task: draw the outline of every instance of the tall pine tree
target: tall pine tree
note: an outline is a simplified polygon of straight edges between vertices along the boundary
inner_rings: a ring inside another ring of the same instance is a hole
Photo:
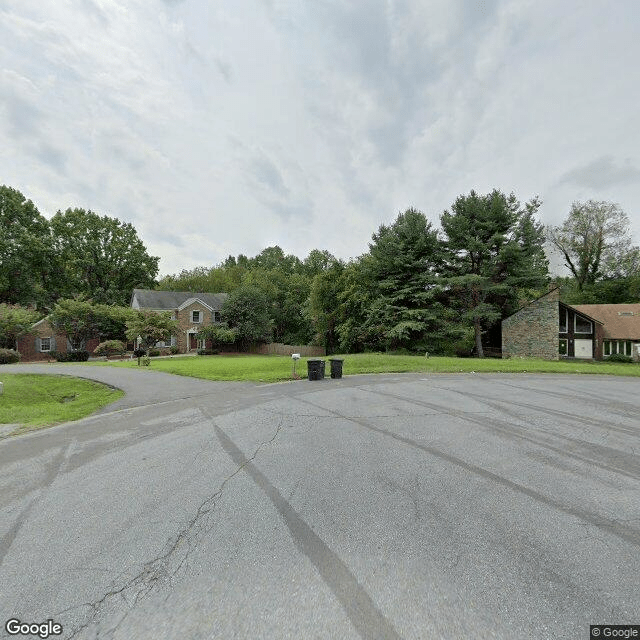
[[[481,195],[472,190],[468,196],[460,195],[451,207],[451,212],[445,210],[440,219],[445,238],[445,265],[443,271],[443,282],[449,290],[453,303],[459,306],[461,318],[473,326],[478,357],[484,357],[481,337],[483,329],[498,321],[516,307],[519,291],[543,287],[548,278],[548,263],[543,249],[544,233],[542,225],[534,219],[541,202],[536,197],[522,206],[513,193],[507,196],[496,189],[489,194]]]

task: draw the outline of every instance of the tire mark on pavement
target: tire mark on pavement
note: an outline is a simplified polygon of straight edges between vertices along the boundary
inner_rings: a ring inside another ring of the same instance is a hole
[[[110,637],[117,631],[140,600],[146,596],[160,583],[171,583],[181,570],[189,568],[189,556],[196,547],[192,539],[202,531],[207,532],[210,528],[205,522],[208,515],[214,511],[227,484],[244,469],[244,464],[250,464],[264,447],[274,442],[283,426],[281,421],[270,439],[259,444],[251,456],[222,481],[217,491],[201,502],[195,513],[177,535],[170,539],[162,554],[144,563],[136,575],[126,581],[123,585],[109,589],[101,598],[92,602],[86,602],[75,605],[57,613],[55,618],[69,612],[84,609],[88,610],[84,621],[72,630],[69,640],[76,638],[93,624],[97,624],[97,619],[101,612],[116,599],[123,601],[126,607],[112,627],[100,634],[99,629],[96,637]],[[202,406],[198,408],[213,422],[213,418]]]
[[[14,542],[20,530],[27,520],[34,507],[40,501],[47,490],[66,466],[70,458],[71,452],[75,445],[75,439],[65,448],[60,450],[48,467],[45,477],[36,496],[33,497],[20,513],[14,523],[9,530],[0,540],[0,567],[4,559]]]
[[[270,500],[285,523],[297,548],[313,565],[339,602],[356,630],[363,640],[400,640],[400,636],[389,620],[385,617],[348,567],[322,540],[291,506],[278,490],[254,464],[244,456],[242,452],[222,429],[214,423],[214,428],[223,448],[236,464],[245,471]]]
[[[552,507],[570,516],[574,517],[607,533],[615,536],[630,544],[640,547],[640,531],[629,526],[618,520],[607,518],[580,508],[565,504],[558,500],[485,469],[432,446],[423,444],[412,439],[374,425],[365,418],[344,415],[326,408],[305,398],[304,402],[330,412],[337,417],[359,425],[369,430],[390,438],[445,461],[483,479],[492,481],[518,493],[522,494],[548,507]],[[394,395],[375,391],[384,395]],[[407,400],[401,396],[394,396]]]
[[[497,434],[508,439],[529,442],[569,458],[636,480],[640,479],[640,467],[636,456],[610,448],[554,433],[537,427],[536,431],[548,434],[551,438],[545,438],[533,435],[522,427],[492,416],[490,424],[473,416],[468,412],[452,409],[445,405],[423,401],[407,396],[376,390],[376,394],[397,398],[418,406],[424,406],[458,418],[468,423],[476,425],[483,429]],[[439,387],[464,396],[474,397],[484,404],[500,412],[505,413],[522,422],[522,416],[502,406],[504,404],[512,404],[507,401],[490,401],[484,396],[467,392],[462,392],[444,387]],[[581,449],[581,452],[571,451],[555,445],[554,440],[567,442]],[[597,458],[606,458],[615,453],[620,464],[614,466]],[[544,413],[551,412],[532,404],[529,408]],[[568,419],[572,415],[566,412],[561,412],[564,419]],[[374,393],[366,389],[362,390],[370,393]]]

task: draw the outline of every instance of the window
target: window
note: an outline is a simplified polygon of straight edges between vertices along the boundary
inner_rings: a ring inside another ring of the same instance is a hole
[[[567,339],[560,339],[559,342],[559,355],[567,355]]]
[[[620,354],[628,356],[632,356],[632,341],[627,341],[605,340],[603,344],[603,355],[608,356],[616,354]]]
[[[592,323],[588,320],[576,314],[575,317],[575,333],[580,333],[587,334],[592,332]]]
[[[200,323],[201,321],[201,317],[200,312],[199,310],[195,310],[193,311],[192,312],[192,322],[195,323]]]
[[[51,338],[49,337],[44,337],[46,338],[41,338],[41,342],[40,351],[43,352],[50,352],[51,350]]]
[[[213,318],[214,322],[221,322],[221,315],[219,311],[214,311],[213,314]]]
[[[560,309],[559,322],[559,332],[566,333],[568,329],[568,323],[567,319],[568,315],[568,309]]]

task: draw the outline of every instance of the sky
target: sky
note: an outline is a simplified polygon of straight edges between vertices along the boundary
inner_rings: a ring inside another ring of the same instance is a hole
[[[424,212],[434,226],[459,195],[499,189],[524,201],[540,196],[539,219],[548,226],[562,223],[574,201],[601,200],[617,202],[630,217],[634,241],[640,244],[640,74],[640,3],[635,0],[484,0],[1,0],[0,5],[0,183],[19,189],[47,218],[69,207],[80,207],[132,223],[151,254],[160,256],[160,275],[218,264],[229,255],[254,255],[275,244],[303,259],[312,249],[325,249],[344,260],[366,252],[373,233],[411,206]]]

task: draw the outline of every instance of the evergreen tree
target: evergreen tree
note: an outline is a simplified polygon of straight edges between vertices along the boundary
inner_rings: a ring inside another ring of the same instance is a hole
[[[472,190],[468,196],[460,195],[450,209],[441,215],[441,224],[445,235],[446,261],[442,281],[449,290],[453,304],[458,306],[462,319],[473,326],[478,357],[484,357],[481,338],[483,329],[499,320],[517,305],[519,290],[541,288],[548,278],[548,263],[543,249],[544,237],[543,227],[534,219],[541,202],[536,198],[522,206],[513,193],[507,196],[495,189],[490,194],[481,195]]]
[[[382,225],[373,236],[370,244],[369,277],[375,288],[376,298],[369,311],[367,323],[370,331],[378,334],[384,347],[392,349],[402,348],[435,350],[446,324],[443,320],[443,309],[439,299],[438,274],[442,258],[442,253],[437,230],[433,229],[423,213],[411,208],[399,214],[391,226]]]

